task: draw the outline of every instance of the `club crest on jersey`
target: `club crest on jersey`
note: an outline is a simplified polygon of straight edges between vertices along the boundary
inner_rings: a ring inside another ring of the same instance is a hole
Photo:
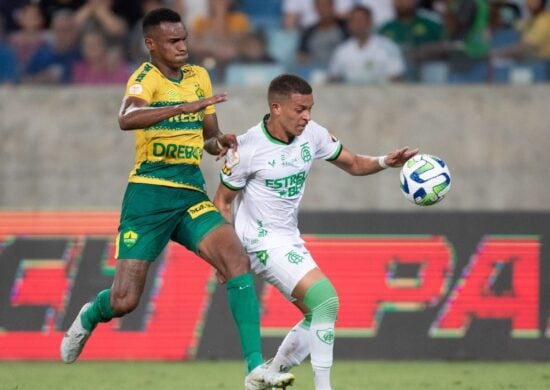
[[[305,163],[306,163],[310,162],[312,158],[310,149],[309,148],[308,142],[306,142],[300,145],[301,149],[301,157],[304,162]]]

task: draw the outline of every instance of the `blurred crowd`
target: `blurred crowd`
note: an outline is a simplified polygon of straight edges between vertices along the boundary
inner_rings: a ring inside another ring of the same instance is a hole
[[[141,31],[141,17],[151,9],[169,7],[181,13],[189,33],[190,62],[207,67],[214,83],[249,85],[265,83],[275,75],[285,71],[299,74],[315,84],[324,83],[375,84],[398,82],[445,83],[527,83],[550,81],[550,0],[169,0],[0,0],[0,84],[77,84],[100,85],[125,83],[133,70],[148,58]]]

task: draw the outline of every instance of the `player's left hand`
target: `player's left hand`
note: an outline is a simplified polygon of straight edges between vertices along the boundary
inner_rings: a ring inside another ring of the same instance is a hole
[[[390,167],[394,168],[404,166],[405,162],[418,153],[419,149],[418,148],[411,150],[410,151],[408,146],[396,150],[388,154],[385,159],[386,164]]]
[[[235,134],[223,134],[222,136],[217,138],[218,144],[219,142],[218,146],[221,146],[220,150],[216,157],[216,161],[220,160],[220,159],[226,155],[228,150],[231,149],[234,151],[238,150],[237,149],[237,139]]]

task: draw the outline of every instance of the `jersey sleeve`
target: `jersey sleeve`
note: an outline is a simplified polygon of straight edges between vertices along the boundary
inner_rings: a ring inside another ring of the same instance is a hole
[[[342,145],[338,138],[334,135],[329,132],[326,128],[320,126],[315,123],[315,127],[313,130],[314,139],[313,142],[315,146],[315,158],[330,161],[337,159],[340,154],[342,149]]]
[[[206,69],[198,66],[196,72],[198,76],[201,88],[204,93],[204,98],[210,98],[213,94],[213,90],[211,80]],[[205,108],[204,113],[207,115],[215,113],[215,109],[214,105],[210,105]]]
[[[223,185],[233,190],[240,190],[244,188],[248,179],[250,162],[252,158],[251,154],[252,150],[246,145],[246,139],[242,136],[237,137],[238,149],[238,159],[230,153],[226,155],[224,163],[221,169],[220,178]]]
[[[154,73],[152,71],[152,66],[146,63],[145,63],[134,72],[128,80],[125,95],[140,98],[152,104],[155,88],[157,84]]]

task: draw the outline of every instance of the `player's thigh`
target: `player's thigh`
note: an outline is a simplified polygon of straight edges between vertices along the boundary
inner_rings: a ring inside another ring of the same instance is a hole
[[[220,227],[228,224],[214,205],[208,198],[206,194],[197,192],[193,194],[189,194],[189,206],[182,215],[178,224],[171,237],[171,239],[181,244],[190,250],[200,255],[201,250],[204,246],[203,241],[214,231]]]
[[[226,223],[211,231],[201,242],[199,246],[200,256],[213,266],[227,279],[249,272],[250,268],[250,260],[235,232],[233,226]]]
[[[275,287],[291,302],[295,302],[296,298],[292,296],[292,293],[300,281],[313,270],[318,268],[316,262],[303,244],[290,244],[265,250],[250,253],[251,267],[254,273]]]
[[[154,261],[162,251],[168,242],[173,232],[181,219],[182,207],[187,206],[181,200],[181,189],[145,184],[129,183],[123,201],[118,235],[116,241],[116,259],[134,259]]]

